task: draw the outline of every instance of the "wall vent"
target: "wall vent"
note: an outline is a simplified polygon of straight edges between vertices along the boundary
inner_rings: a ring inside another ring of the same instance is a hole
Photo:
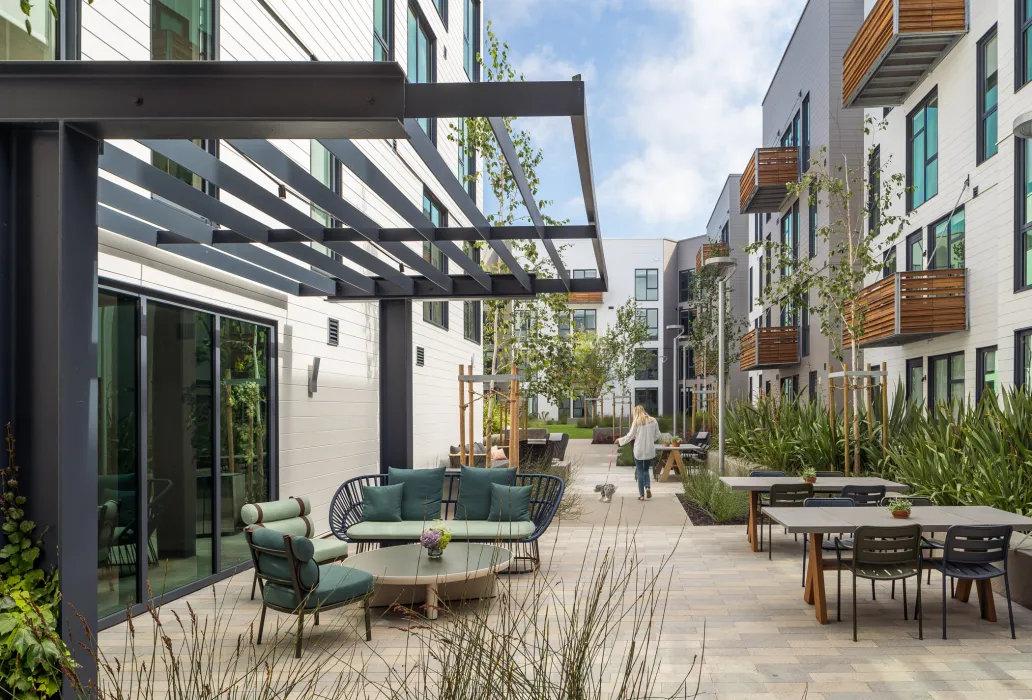
[[[334,318],[328,318],[328,327],[327,344],[331,346],[339,346],[339,320]]]
[[[424,347],[420,346],[416,346],[416,366],[422,367],[425,363],[425,352]]]

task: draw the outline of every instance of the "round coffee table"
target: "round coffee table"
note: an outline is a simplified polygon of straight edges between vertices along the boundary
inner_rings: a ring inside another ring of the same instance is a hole
[[[430,559],[425,548],[418,544],[384,547],[347,558],[343,565],[370,573],[374,578],[376,586],[370,605],[385,606],[396,603],[408,605],[424,602],[427,619],[437,619],[439,601],[480,599],[492,596],[496,573],[509,568],[512,554],[505,548],[484,544],[453,542],[446,548],[441,559]]]

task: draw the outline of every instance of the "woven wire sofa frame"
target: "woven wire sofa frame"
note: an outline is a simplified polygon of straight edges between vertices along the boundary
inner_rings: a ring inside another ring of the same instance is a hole
[[[539,538],[547,530],[556,514],[565,490],[565,482],[557,476],[541,474],[516,474],[514,486],[532,486],[530,512],[535,527],[530,535],[516,539],[482,539],[468,538],[461,541],[494,544],[508,548],[512,554],[512,563],[506,573],[530,573],[540,568]],[[388,484],[387,474],[357,476],[344,482],[335,493],[330,506],[330,525],[332,533],[339,539],[356,544],[358,552],[362,552],[368,545],[418,541],[418,537],[408,540],[355,540],[348,537],[347,532],[350,527],[362,521],[362,486],[383,486]],[[442,520],[453,520],[458,499],[460,473],[445,473],[442,503]],[[529,567],[521,566],[521,562],[529,563]]]

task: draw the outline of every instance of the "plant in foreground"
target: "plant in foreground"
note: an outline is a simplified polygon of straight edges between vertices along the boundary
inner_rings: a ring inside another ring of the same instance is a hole
[[[912,503],[909,499],[900,497],[890,499],[888,507],[893,516],[897,518],[907,518],[910,516],[912,508]]]

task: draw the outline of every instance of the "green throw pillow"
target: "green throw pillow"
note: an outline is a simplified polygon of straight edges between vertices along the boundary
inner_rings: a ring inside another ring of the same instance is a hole
[[[497,468],[474,468],[463,466],[461,472],[458,497],[455,514],[455,520],[487,520],[490,512],[492,494],[491,485],[511,486],[515,481],[516,468],[505,469]]]
[[[401,503],[401,520],[423,522],[441,519],[441,507],[445,476],[445,467],[430,469],[404,469],[388,467],[388,483],[392,485],[399,484],[405,485],[404,493]]]
[[[363,520],[373,522],[400,522],[402,518],[403,497],[405,489],[403,484],[383,486],[362,486],[363,508]]]
[[[492,484],[491,489],[491,502],[488,520],[497,522],[530,521],[531,486],[525,486],[521,487]]]

